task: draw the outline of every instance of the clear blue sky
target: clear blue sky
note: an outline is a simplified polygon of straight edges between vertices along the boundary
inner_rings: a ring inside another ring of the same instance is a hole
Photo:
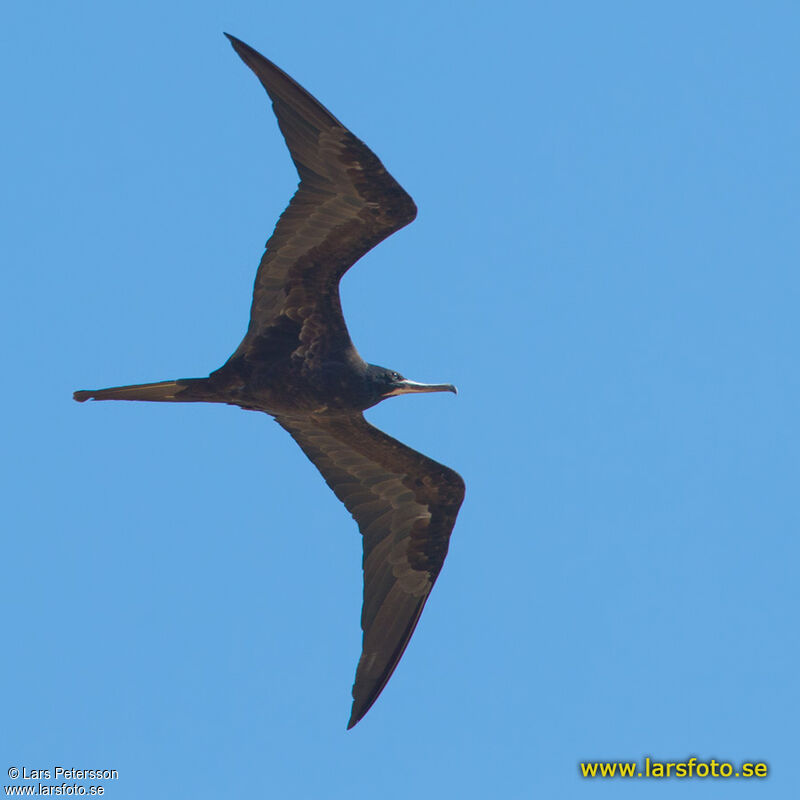
[[[799,6],[795,3],[481,2],[28,2],[7,3],[0,32],[2,77],[3,432],[3,630],[0,785],[8,768],[117,768],[106,797],[452,798],[797,796],[800,323]],[[463,473],[468,489],[447,562],[407,654],[377,705],[352,732],[345,731],[360,640],[360,539],[353,522],[294,443],[266,416],[226,407],[72,402],[72,390],[206,374],[227,359],[245,330],[252,283],[263,244],[295,188],[296,177],[264,92],[221,34],[224,29],[249,42],[294,76],[372,147],[420,206],[418,220],[368,255],[343,281],[343,303],[353,339],[365,357],[421,381],[454,381],[461,393],[392,399],[367,415],[376,425]],[[585,781],[577,776],[581,759],[639,760],[766,760],[773,774],[755,787],[743,781]]]

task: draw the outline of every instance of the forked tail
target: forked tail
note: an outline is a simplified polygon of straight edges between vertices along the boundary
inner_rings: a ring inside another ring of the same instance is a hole
[[[97,390],[82,390],[74,392],[73,398],[80,403],[90,399],[95,400],[120,400],[143,401],[178,402],[191,402],[204,400],[199,391],[201,385],[206,383],[206,379],[180,379],[168,381],[108,388]]]

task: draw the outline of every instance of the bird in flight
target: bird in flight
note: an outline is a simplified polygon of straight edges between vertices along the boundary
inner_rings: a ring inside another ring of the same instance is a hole
[[[346,271],[369,250],[416,218],[416,205],[371,150],[288,75],[248,45],[226,33],[234,49],[265,87],[301,182],[268,241],[256,275],[248,330],[240,345],[223,366],[205,377],[74,392],[74,399],[225,403],[268,413],[291,435],[356,521],[363,539],[363,643],[353,689],[353,703],[348,729],[353,727],[374,704],[402,657],[443,564],[465,489],[463,480],[455,471],[404,445],[368,423],[361,412],[394,395],[457,390],[451,384],[425,384],[406,379],[396,371],[364,362],[350,339],[341,308],[338,284]]]

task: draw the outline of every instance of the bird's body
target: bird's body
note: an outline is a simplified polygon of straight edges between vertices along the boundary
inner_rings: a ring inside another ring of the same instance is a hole
[[[364,539],[364,643],[354,688],[351,728],[377,699],[403,653],[446,555],[449,539],[464,493],[464,482],[455,472],[398,442],[367,423],[361,412],[391,395],[417,392],[456,391],[450,384],[422,384],[406,380],[396,372],[364,362],[351,341],[343,317],[339,297],[339,281],[348,268],[367,251],[416,217],[414,203],[372,152],[297,83],[253,49],[229,35],[234,48],[265,86],[301,180],[297,191],[268,242],[256,278],[249,328],[242,342],[225,364],[206,378],[190,378],[75,393],[75,400],[110,399],[170,402],[221,402],[271,414],[294,438],[356,520]]]

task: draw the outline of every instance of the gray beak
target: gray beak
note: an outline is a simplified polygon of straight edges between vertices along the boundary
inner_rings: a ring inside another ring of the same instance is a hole
[[[409,380],[403,380],[395,383],[395,387],[384,396],[392,396],[410,393],[440,392],[447,391],[457,394],[457,390],[455,386],[451,384],[427,384]]]

